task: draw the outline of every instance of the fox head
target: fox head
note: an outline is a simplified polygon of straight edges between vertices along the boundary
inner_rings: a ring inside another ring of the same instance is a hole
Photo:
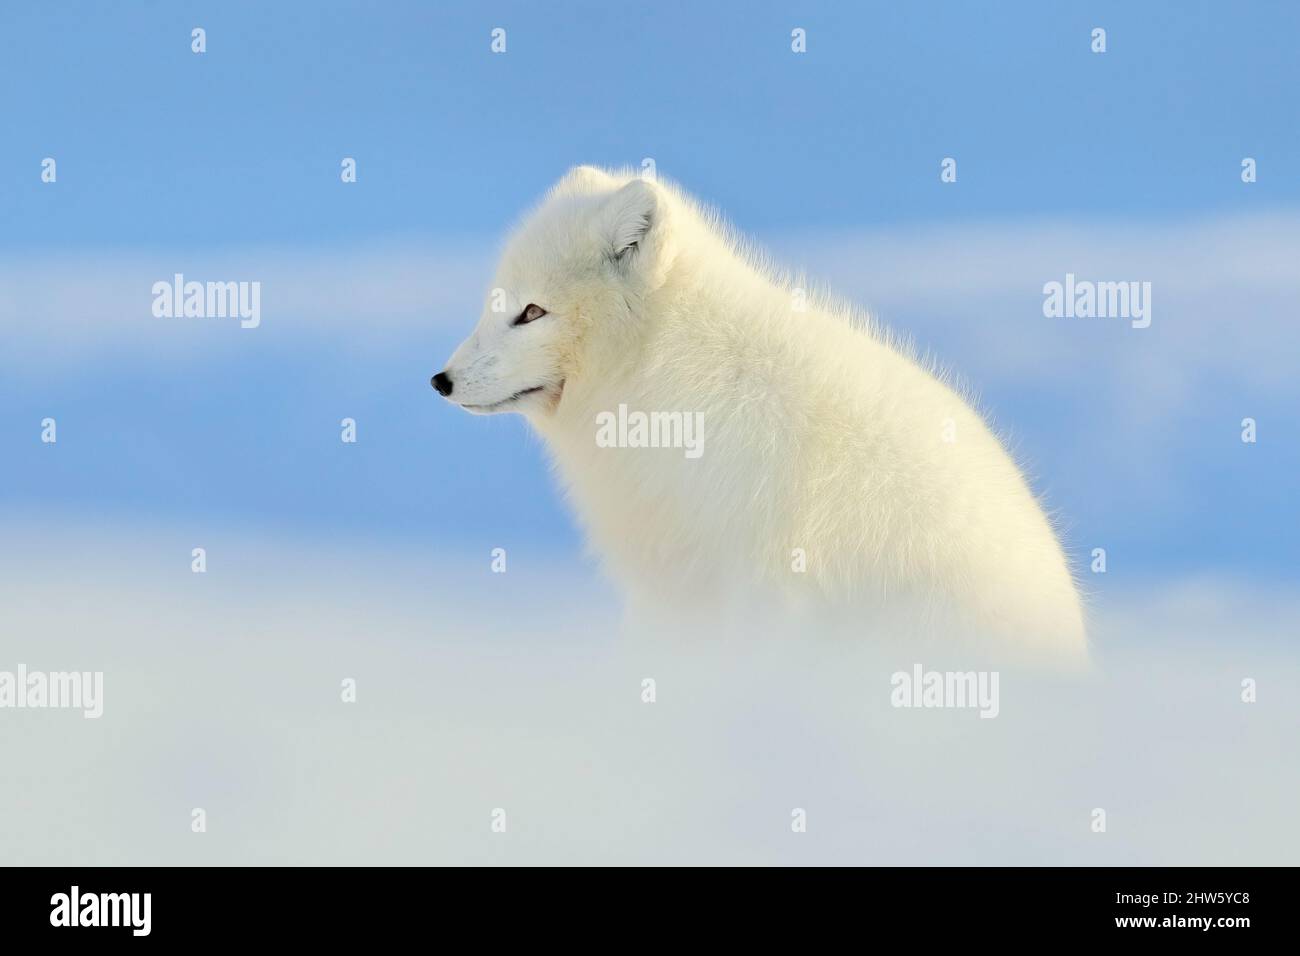
[[[443,397],[473,413],[521,412],[530,415],[550,415],[559,406],[566,384],[579,375],[596,338],[608,344],[634,340],[643,299],[662,285],[673,256],[667,240],[668,197],[660,186],[630,174],[617,176],[589,167],[577,167],[565,176],[525,220],[506,245],[477,325],[430,382]]]

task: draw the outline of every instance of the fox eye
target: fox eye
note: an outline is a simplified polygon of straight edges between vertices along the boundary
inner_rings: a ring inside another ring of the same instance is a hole
[[[546,310],[534,304],[529,304],[522,313],[513,320],[512,326],[518,326],[532,322],[548,314]]]

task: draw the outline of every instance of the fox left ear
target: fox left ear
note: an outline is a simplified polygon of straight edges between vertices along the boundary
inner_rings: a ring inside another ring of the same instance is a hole
[[[606,201],[603,211],[604,224],[609,245],[609,256],[615,260],[620,260],[636,251],[654,224],[658,203],[652,186],[641,180],[633,180],[622,187]]]
[[[655,287],[661,283],[669,262],[665,242],[666,232],[663,221],[666,208],[654,184],[635,178],[606,199],[601,210],[601,223],[609,260],[626,273],[639,273],[648,286]]]

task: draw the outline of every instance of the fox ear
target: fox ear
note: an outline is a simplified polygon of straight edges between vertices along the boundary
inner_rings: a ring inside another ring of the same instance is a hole
[[[660,210],[660,205],[653,186],[640,179],[627,183],[606,200],[601,211],[603,234],[607,244],[607,255],[612,261],[621,263],[640,252],[644,252],[643,244],[656,223]]]

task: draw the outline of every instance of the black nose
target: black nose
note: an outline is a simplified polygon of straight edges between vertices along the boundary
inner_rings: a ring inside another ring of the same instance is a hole
[[[449,396],[453,390],[453,384],[451,380],[445,372],[440,372],[432,377],[431,383],[441,396]]]

